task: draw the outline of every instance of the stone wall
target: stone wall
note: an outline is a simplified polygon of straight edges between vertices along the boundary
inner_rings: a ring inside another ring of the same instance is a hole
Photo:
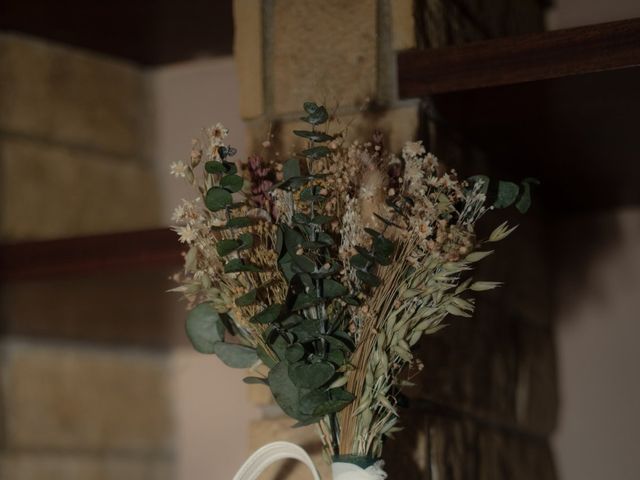
[[[533,212],[524,222],[516,234],[502,245],[496,258],[489,260],[478,275],[485,279],[505,281],[507,286],[482,298],[474,319],[452,319],[450,327],[422,343],[420,355],[426,365],[418,386],[408,391],[411,407],[401,414],[406,430],[386,445],[385,458],[391,478],[468,479],[555,479],[555,469],[547,437],[555,426],[557,405],[555,355],[550,314],[548,257],[545,246],[547,228],[541,216]],[[463,139],[431,119],[428,101],[398,101],[394,58],[398,50],[416,47],[421,39],[422,3],[409,0],[328,0],[320,3],[292,0],[235,0],[236,39],[235,54],[240,76],[242,112],[251,132],[253,149],[259,148],[270,130],[282,156],[294,148],[290,134],[304,100],[312,100],[335,106],[350,135],[364,137],[378,127],[388,136],[388,144],[396,151],[404,141],[420,136],[442,159],[460,168],[474,164],[491,169],[481,151],[469,153]],[[249,392],[253,401],[263,407],[263,418],[252,426],[252,448],[277,439],[288,439],[308,447],[318,459],[320,449],[312,429],[290,429],[291,424],[270,401],[268,392],[257,387]],[[301,467],[282,465],[273,467],[268,478],[306,478]],[[539,2],[530,2],[538,6],[532,22],[539,22]]]
[[[148,315],[162,329],[162,303],[149,301],[167,288],[166,273],[99,272],[92,274],[62,275],[3,283],[0,300],[0,478],[15,480],[130,480],[172,479],[173,454],[168,355],[163,349],[149,346],[143,333],[131,345],[113,344],[114,324],[126,327],[134,316]],[[144,73],[127,63],[17,35],[0,33],[0,237],[5,244],[147,228],[158,225],[156,183],[146,154],[148,111]],[[47,336],[39,335],[39,326],[46,325]]]
[[[20,241],[148,228],[157,225],[157,192],[146,153],[148,114],[144,76],[140,70],[127,63],[21,36],[2,33],[0,39],[0,236],[4,241]]]

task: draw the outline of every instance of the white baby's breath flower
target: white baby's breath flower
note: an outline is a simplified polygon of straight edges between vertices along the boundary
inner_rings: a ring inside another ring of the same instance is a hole
[[[212,226],[216,227],[220,227],[224,225],[225,225],[226,222],[223,219],[215,217],[213,218],[212,218],[210,222]]]
[[[187,170],[187,166],[184,162],[180,161],[176,162],[173,162],[170,166],[170,174],[177,178],[183,178],[186,176]]]
[[[224,140],[228,135],[229,130],[221,123],[219,122],[214,125],[214,126],[210,128],[209,132],[211,139],[213,145],[222,145]]]
[[[418,141],[414,142],[406,142],[402,150],[402,154],[404,158],[411,158],[423,155],[427,152],[422,144],[422,141]]]
[[[180,205],[178,205],[174,210],[170,219],[174,222],[180,222],[184,220],[185,215],[185,211],[184,204]]]
[[[178,233],[180,242],[189,244],[193,243],[197,235],[197,231],[192,228],[190,224],[184,226],[176,227],[174,230]]]
[[[438,167],[439,163],[439,161],[436,156],[431,153],[428,153],[425,159],[425,163],[426,167],[430,169],[434,169]]]

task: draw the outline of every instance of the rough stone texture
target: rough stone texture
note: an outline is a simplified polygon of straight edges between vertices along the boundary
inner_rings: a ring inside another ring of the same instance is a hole
[[[86,52],[16,35],[1,34],[0,41],[0,130],[32,137],[46,138],[58,142],[80,145],[124,156],[139,157],[144,137],[143,124],[146,113],[144,78],[142,71],[127,63],[95,55]]]
[[[361,105],[367,97],[376,98],[376,0],[362,0],[347,2],[340,0],[326,0],[322,2],[301,2],[297,0],[275,0],[273,10],[273,22],[270,29],[272,57],[266,67],[273,90],[273,114],[298,112],[304,100],[315,99],[326,104],[334,100],[343,105]]]
[[[263,39],[262,16],[263,8],[261,0],[234,0],[233,5],[235,23],[234,34],[234,49],[236,66],[238,74],[240,89],[240,111],[243,118],[248,119],[257,117],[264,112],[264,89],[263,78],[264,73],[263,60]]]
[[[252,422],[250,429],[250,447],[252,451],[270,442],[279,440],[292,442],[302,447],[309,453],[319,470],[321,478],[331,478],[329,465],[322,457],[322,447],[314,426],[299,428],[291,428],[295,421],[287,417],[265,419]],[[298,462],[284,461],[276,464],[267,469],[264,474],[260,476],[261,480],[310,480],[311,475],[307,468]]]
[[[2,347],[3,360],[2,368],[4,405],[6,418],[5,431],[5,446],[9,451],[22,449],[41,450],[53,449],[80,452],[91,452],[113,450],[144,454],[157,453],[166,454],[170,452],[172,431],[170,423],[171,413],[166,360],[162,354],[149,354],[112,350],[95,350],[80,346],[50,346],[27,343],[18,343],[8,340]]]
[[[54,145],[17,138],[0,137],[0,235],[6,240],[28,240],[141,229],[157,226],[159,222],[157,191],[153,174],[143,166],[82,149]]]
[[[458,2],[448,2],[444,0],[416,0],[418,6],[417,13],[420,19],[417,23],[418,44],[424,48],[435,48],[466,43],[472,41],[544,30],[544,3],[539,0],[495,0],[488,6],[485,2],[477,0],[462,0]]]
[[[416,34],[414,14],[414,6],[415,0],[393,0],[391,3],[393,47],[394,50],[402,50],[414,48],[416,45]]]
[[[110,457],[98,458],[92,456],[72,455],[43,455],[23,453],[0,456],[0,478],[11,480],[151,480],[169,480],[173,478],[171,463],[167,460]]]

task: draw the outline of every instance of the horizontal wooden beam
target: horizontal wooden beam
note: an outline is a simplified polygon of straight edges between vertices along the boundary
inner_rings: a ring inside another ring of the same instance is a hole
[[[42,279],[54,276],[97,273],[106,270],[132,270],[163,266],[178,266],[182,260],[183,246],[178,242],[176,234],[168,229],[151,230],[100,235],[56,240],[24,242],[0,245],[0,279],[7,281]]]
[[[640,18],[576,28],[469,43],[461,46],[401,52],[398,57],[399,93],[402,98],[422,97],[427,95],[488,87],[514,84],[631,67],[640,65]]]
[[[183,246],[179,244],[175,233],[167,229],[152,230],[56,240],[18,243],[0,246],[0,336],[13,336],[51,340],[79,341],[97,344],[126,345],[149,348],[163,348],[185,341],[182,325],[185,314],[185,305],[177,294],[166,292],[177,285],[170,277],[181,268]]]

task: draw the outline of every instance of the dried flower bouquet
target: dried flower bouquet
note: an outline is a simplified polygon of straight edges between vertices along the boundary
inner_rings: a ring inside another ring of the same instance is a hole
[[[423,335],[437,333],[449,315],[469,317],[474,309],[473,293],[493,289],[499,283],[472,280],[473,265],[490,254],[486,244],[501,241],[514,229],[502,223],[486,240],[476,237],[476,221],[489,210],[513,205],[522,212],[529,209],[532,178],[519,183],[497,182],[495,201],[487,202],[489,179],[480,175],[462,182],[453,171],[445,173],[434,156],[425,152],[421,142],[406,143],[399,157],[385,150],[380,133],[367,143],[348,143],[320,128],[330,119],[326,108],[311,102],[303,104],[309,129],[292,132],[307,141],[307,148],[286,161],[254,155],[244,165],[244,177],[232,160],[235,150],[224,143],[228,131],[219,123],[195,143],[189,162],[172,164],[173,175],[184,177],[201,195],[195,202],[184,201],[175,211],[176,231],[189,248],[178,288],[194,306],[185,324],[188,337],[199,352],[217,355],[226,365],[253,370],[246,382],[267,385],[282,410],[300,425],[317,424],[327,455],[356,463],[380,457],[385,437],[400,429],[398,403],[400,391],[423,366],[412,351]]]

